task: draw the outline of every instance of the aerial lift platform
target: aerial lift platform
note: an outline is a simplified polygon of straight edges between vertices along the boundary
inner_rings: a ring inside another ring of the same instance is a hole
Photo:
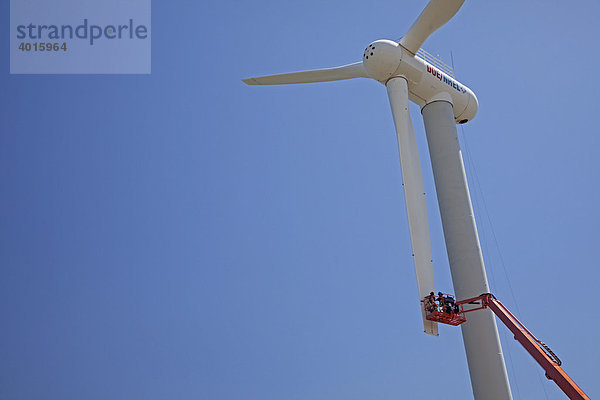
[[[582,390],[566,373],[561,367],[561,361],[549,347],[538,339],[492,294],[486,293],[479,296],[459,301],[456,301],[452,295],[439,292],[436,297],[433,292],[422,300],[426,311],[426,319],[437,322],[457,326],[467,321],[466,313],[489,308],[507,327],[514,335],[515,340],[519,342],[544,370],[547,378],[554,381],[565,394],[572,400],[586,400],[590,399]]]

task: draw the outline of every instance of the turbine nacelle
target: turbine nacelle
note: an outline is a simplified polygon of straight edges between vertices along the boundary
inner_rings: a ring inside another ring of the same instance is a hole
[[[413,55],[400,44],[390,40],[378,40],[371,43],[363,52],[362,64],[366,76],[386,85],[391,78],[398,77],[404,77],[408,84],[409,98],[421,107],[434,101],[448,101],[453,105],[455,120],[459,124],[463,124],[473,119],[478,111],[478,101],[474,93],[465,85],[459,82],[454,78],[418,56]]]
[[[388,40],[378,40],[373,42],[365,49],[362,61],[365,68],[370,77],[384,84],[389,79],[394,76],[400,65],[403,54],[402,48],[398,43]]]

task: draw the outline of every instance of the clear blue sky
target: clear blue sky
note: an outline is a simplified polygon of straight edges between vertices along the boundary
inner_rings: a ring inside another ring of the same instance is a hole
[[[0,41],[0,272],[0,400],[226,399],[470,399],[471,392],[459,328],[441,327],[439,339],[422,334],[396,141],[384,86],[369,80],[281,87],[246,87],[239,79],[244,77],[343,64],[360,60],[364,47],[376,38],[400,38],[426,4],[426,0],[358,2],[203,1],[154,1],[152,11],[152,76],[9,76],[8,40]],[[424,48],[449,62],[452,50],[458,79],[474,90],[480,101],[479,115],[459,135],[470,151],[465,156],[491,287],[561,357],[565,369],[592,398],[600,396],[598,373],[598,227],[600,223],[598,92],[600,2],[518,1],[486,2],[467,0],[457,16],[427,41]],[[507,333],[502,337],[515,399],[564,398]],[[437,288],[452,289],[419,109],[411,110],[421,152],[429,204]],[[0,4],[0,14],[7,28],[9,12],[7,1]]]

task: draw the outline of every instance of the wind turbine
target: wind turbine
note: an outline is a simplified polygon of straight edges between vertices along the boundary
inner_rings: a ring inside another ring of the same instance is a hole
[[[386,86],[397,134],[408,221],[420,300],[431,292],[435,292],[434,285],[430,239],[423,181],[415,135],[409,113],[409,100],[420,106],[424,122],[454,289],[457,299],[466,299],[490,292],[489,288],[457,134],[456,124],[463,124],[473,119],[478,111],[478,100],[471,90],[448,74],[420,57],[417,53],[427,38],[455,15],[465,0],[431,0],[400,41],[378,40],[370,44],[364,51],[362,61],[338,67],[242,79],[247,85],[270,85],[324,82],[357,78],[373,78]],[[512,399],[506,368],[494,316],[488,309],[477,313],[461,326],[473,392],[475,399]],[[437,323],[425,319],[424,303],[420,301],[425,334],[438,336]]]

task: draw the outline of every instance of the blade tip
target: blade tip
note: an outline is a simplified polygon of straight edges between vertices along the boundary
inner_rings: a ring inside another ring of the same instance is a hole
[[[246,79],[241,79],[242,81],[243,82],[248,85],[257,85],[259,84],[256,80],[255,78],[244,78]]]

